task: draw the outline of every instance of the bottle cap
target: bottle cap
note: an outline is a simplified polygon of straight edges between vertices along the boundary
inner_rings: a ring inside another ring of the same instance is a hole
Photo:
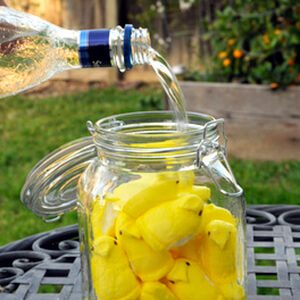
[[[124,60],[125,68],[127,69],[131,69],[133,65],[132,64],[132,58],[131,41],[131,37],[133,26],[130,24],[126,24],[124,30]]]

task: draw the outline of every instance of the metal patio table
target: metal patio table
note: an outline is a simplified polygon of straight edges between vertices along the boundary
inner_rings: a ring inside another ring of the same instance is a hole
[[[81,277],[78,232],[77,226],[73,225],[48,232],[35,235],[7,245],[0,248],[0,300],[81,300]],[[247,210],[248,269],[248,300],[256,300],[300,300],[300,206],[272,205],[250,206]]]

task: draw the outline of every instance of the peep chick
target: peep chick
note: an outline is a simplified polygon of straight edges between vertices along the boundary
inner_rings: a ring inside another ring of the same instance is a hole
[[[200,267],[197,263],[190,260],[184,259],[180,259],[176,260],[175,264],[172,270],[167,276],[167,285],[169,288],[179,300],[223,300],[223,297],[220,292],[217,286],[216,286],[206,277],[204,273]]]
[[[205,202],[207,202],[211,197],[211,191],[209,187],[198,185],[193,185],[191,189],[191,190],[188,191],[198,196]]]
[[[156,281],[162,278],[169,272],[172,267],[174,263],[172,256],[167,250],[155,251],[143,240],[138,228],[137,227],[135,221],[126,214],[122,212],[118,216],[116,222],[116,234],[117,238],[128,257],[131,266],[135,274],[143,281]]]
[[[237,222],[236,218],[234,217],[230,211],[224,208],[217,206],[213,204],[205,204],[203,209],[202,220],[200,228],[200,232],[203,233],[208,223],[214,220],[220,220],[225,221],[232,224],[232,225],[236,226]]]
[[[190,240],[186,243],[178,247],[174,248],[171,249],[171,254],[172,252],[173,257],[178,258],[184,258],[192,260],[198,262],[200,259],[199,249],[201,244],[201,238],[199,235]]]
[[[101,236],[102,235],[108,235],[113,236],[114,234],[115,213],[113,209],[113,204],[109,201],[102,203],[101,204],[98,198],[96,198],[93,203],[91,217],[91,223],[94,240]]]
[[[205,229],[205,232],[203,236],[200,250],[201,260],[203,268],[210,279],[219,286],[224,298],[230,300],[241,300],[245,299],[245,295],[244,288],[238,283],[237,256],[237,233],[236,226],[229,222],[218,220],[214,220],[209,222]]]
[[[137,226],[143,238],[147,244],[151,246],[151,248],[157,251],[168,249],[175,246],[182,242],[186,242],[193,237],[198,230],[200,224],[204,201],[197,195],[189,193],[182,193],[184,194],[179,194],[176,200],[163,203],[147,211],[147,212],[137,219]]]
[[[224,300],[245,300],[246,298],[244,289],[242,285],[238,284],[237,280],[236,282],[233,282],[221,285],[220,288],[221,291],[224,297]]]
[[[114,198],[119,199],[119,210],[123,211],[133,218],[136,219],[150,209],[166,201],[174,200],[180,191],[191,189],[194,181],[194,173],[190,171],[188,172],[172,172],[150,173],[139,173],[139,178],[122,184],[113,191],[112,196]]]
[[[174,295],[163,283],[157,282],[145,282],[142,287],[140,299],[138,300],[177,300],[177,299]]]
[[[101,236],[94,242],[91,260],[91,267],[93,283],[97,297],[102,300],[137,300],[140,294],[140,284],[129,266],[127,258],[125,254],[116,240],[109,236]]]
[[[205,229],[205,233],[202,239],[200,251],[202,265],[206,273],[212,281],[219,285],[236,281],[237,279],[237,231],[235,226],[228,222],[219,220],[214,220],[209,222]]]

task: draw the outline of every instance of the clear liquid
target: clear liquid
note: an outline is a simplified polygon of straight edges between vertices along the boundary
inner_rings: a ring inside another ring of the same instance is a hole
[[[183,93],[181,89],[178,81],[170,66],[167,62],[157,51],[150,47],[148,51],[149,51],[149,62],[156,74],[164,90],[168,97],[168,100],[170,107],[174,113],[175,121],[177,125],[177,131],[183,131],[187,128],[188,120],[185,103],[185,99]]]
[[[32,36],[19,38],[11,41],[0,43],[0,98],[3,97],[13,95],[38,85],[50,78],[56,73],[79,65],[77,49],[69,49],[64,46],[66,45],[54,45],[55,41],[52,41],[45,37],[38,35],[34,35]]]

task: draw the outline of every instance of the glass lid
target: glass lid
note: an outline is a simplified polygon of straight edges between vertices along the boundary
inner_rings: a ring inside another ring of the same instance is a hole
[[[50,221],[63,213],[76,207],[77,197],[77,185],[79,177],[90,163],[96,156],[96,148],[91,137],[85,137],[66,144],[49,154],[38,163],[31,171],[28,175],[21,192],[21,201],[31,210],[36,214]]]

